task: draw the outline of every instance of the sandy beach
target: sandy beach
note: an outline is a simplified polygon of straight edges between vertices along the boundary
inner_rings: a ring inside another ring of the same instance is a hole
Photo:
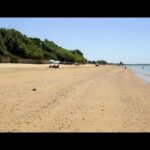
[[[41,65],[21,64],[0,64],[0,132],[150,132],[150,85],[139,78],[131,71],[122,67],[116,66],[102,66],[96,67],[93,65],[80,65],[79,67],[72,65],[60,65],[60,69],[48,68],[48,64]]]

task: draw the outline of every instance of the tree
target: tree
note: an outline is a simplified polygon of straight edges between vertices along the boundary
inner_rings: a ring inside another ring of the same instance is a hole
[[[97,63],[104,65],[108,64],[107,61],[103,60],[98,60]]]
[[[39,38],[30,38],[30,40],[32,40],[36,45],[41,46],[42,42]]]
[[[17,31],[13,29],[7,29],[1,28],[0,31],[0,55],[5,56],[3,55],[7,55],[11,57],[21,58],[40,59],[59,59],[60,61],[73,62],[86,62],[86,60],[83,55],[83,53],[79,50],[77,49],[72,51],[61,47],[56,44],[52,41],[50,41],[47,39],[46,39],[43,41],[38,38],[34,38],[28,37],[20,32]]]
[[[0,55],[5,55],[6,53],[6,47],[3,40],[1,33],[0,36]]]
[[[83,53],[79,50],[77,49],[72,52],[74,52],[82,56],[83,56]]]

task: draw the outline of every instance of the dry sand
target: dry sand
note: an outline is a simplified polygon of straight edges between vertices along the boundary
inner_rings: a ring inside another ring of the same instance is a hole
[[[48,68],[48,65],[0,64],[0,132],[78,132],[150,132],[150,85],[140,79],[128,69],[116,66],[102,66],[96,67],[93,65],[83,65],[78,67],[74,66],[68,66],[60,65],[60,69]],[[31,90],[36,87],[36,91]]]

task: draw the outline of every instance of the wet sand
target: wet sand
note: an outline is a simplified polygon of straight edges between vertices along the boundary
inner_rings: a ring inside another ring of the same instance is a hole
[[[59,69],[50,68],[46,65],[0,64],[0,132],[150,132],[150,85],[139,78],[129,70],[116,66],[102,66],[96,67],[93,65],[82,65],[78,67],[73,65],[60,65]]]

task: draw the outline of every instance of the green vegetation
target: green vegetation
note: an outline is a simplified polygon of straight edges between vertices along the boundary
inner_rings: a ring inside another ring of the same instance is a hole
[[[94,61],[96,60],[90,61],[88,59],[87,63],[92,64],[98,64],[103,65],[110,64],[106,61],[104,60],[100,60]]]
[[[2,57],[7,57],[11,58],[11,62],[18,62],[19,57],[20,58],[37,59],[53,59],[62,61],[67,63],[68,62],[72,62],[70,63],[77,62],[84,63],[87,61],[84,57],[82,52],[79,50],[78,49],[74,50],[68,50],[57,45],[53,42],[46,39],[43,41],[42,41],[38,38],[30,38],[25,35],[24,35],[18,31],[17,31],[13,29],[9,29],[1,28],[0,31],[0,62],[2,59]]]
[[[98,60],[97,63],[100,64],[104,65],[108,64],[107,61],[103,60]]]
[[[95,64],[97,62],[94,60],[92,61],[88,60],[87,63],[90,64]]]

